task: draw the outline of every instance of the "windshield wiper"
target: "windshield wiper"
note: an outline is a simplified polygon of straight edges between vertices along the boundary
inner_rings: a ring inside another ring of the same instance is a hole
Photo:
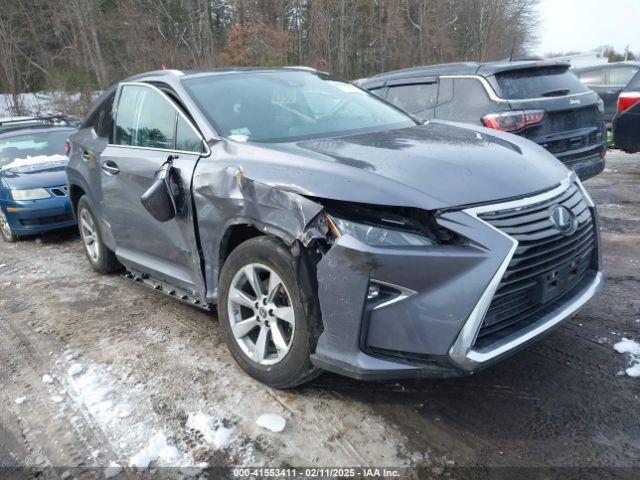
[[[563,96],[567,95],[570,91],[569,89],[558,89],[554,90],[550,90],[542,93],[541,96],[544,97],[548,97]]]

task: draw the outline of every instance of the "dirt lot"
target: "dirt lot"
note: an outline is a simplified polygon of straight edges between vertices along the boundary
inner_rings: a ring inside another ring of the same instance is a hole
[[[630,358],[612,349],[623,337],[640,340],[640,157],[614,152],[609,153],[607,171],[587,185],[601,211],[607,284],[603,292],[560,328],[529,349],[484,372],[462,379],[361,383],[326,373],[308,386],[287,392],[271,390],[251,380],[236,366],[225,346],[215,317],[165,298],[120,276],[100,276],[91,271],[75,232],[65,232],[12,244],[0,243],[0,465],[59,466],[72,469],[74,475],[113,463],[128,465],[133,459],[168,465],[267,465],[271,466],[422,465],[443,476],[461,466],[640,466],[640,379],[624,374]],[[256,419],[265,412],[279,415],[287,421],[283,432],[275,433],[256,425]]]

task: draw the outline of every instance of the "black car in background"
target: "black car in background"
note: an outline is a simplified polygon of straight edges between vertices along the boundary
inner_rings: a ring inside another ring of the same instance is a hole
[[[640,69],[619,95],[617,103],[617,113],[613,119],[613,133],[615,146],[630,153],[640,152]]]
[[[572,70],[582,83],[594,91],[601,97],[604,102],[604,118],[608,129],[616,112],[617,101],[620,93],[634,76],[640,69],[640,62],[617,62],[597,66],[578,68]]]
[[[358,85],[423,120],[442,119],[475,124],[520,135],[538,143],[552,153],[568,167],[576,171],[582,180],[596,175],[604,169],[605,133],[602,102],[596,94],[587,88],[570,72],[568,63],[532,61],[517,61],[494,63],[463,63],[428,66],[395,71],[356,81]]]

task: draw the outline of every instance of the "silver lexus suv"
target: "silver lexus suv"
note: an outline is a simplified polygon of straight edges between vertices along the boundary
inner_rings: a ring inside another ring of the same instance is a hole
[[[370,93],[328,74],[301,68],[278,69],[235,69],[199,72],[157,71],[127,79],[108,90],[95,104],[79,131],[73,135],[67,173],[70,195],[90,264],[99,272],[123,271],[126,277],[193,306],[217,312],[228,346],[240,366],[253,377],[276,388],[293,387],[327,370],[362,379],[469,374],[516,351],[560,323],[592,297],[602,285],[597,215],[592,201],[576,175],[541,146],[519,136],[486,128],[441,121],[420,122]]]

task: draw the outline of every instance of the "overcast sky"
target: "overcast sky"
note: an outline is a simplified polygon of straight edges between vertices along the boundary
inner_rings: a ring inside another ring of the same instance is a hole
[[[551,52],[560,53],[571,51],[590,51],[601,45],[612,45],[621,52],[628,44],[633,52],[640,53],[640,0],[540,0],[539,8],[540,12],[538,37],[539,43],[533,50],[540,55]]]

